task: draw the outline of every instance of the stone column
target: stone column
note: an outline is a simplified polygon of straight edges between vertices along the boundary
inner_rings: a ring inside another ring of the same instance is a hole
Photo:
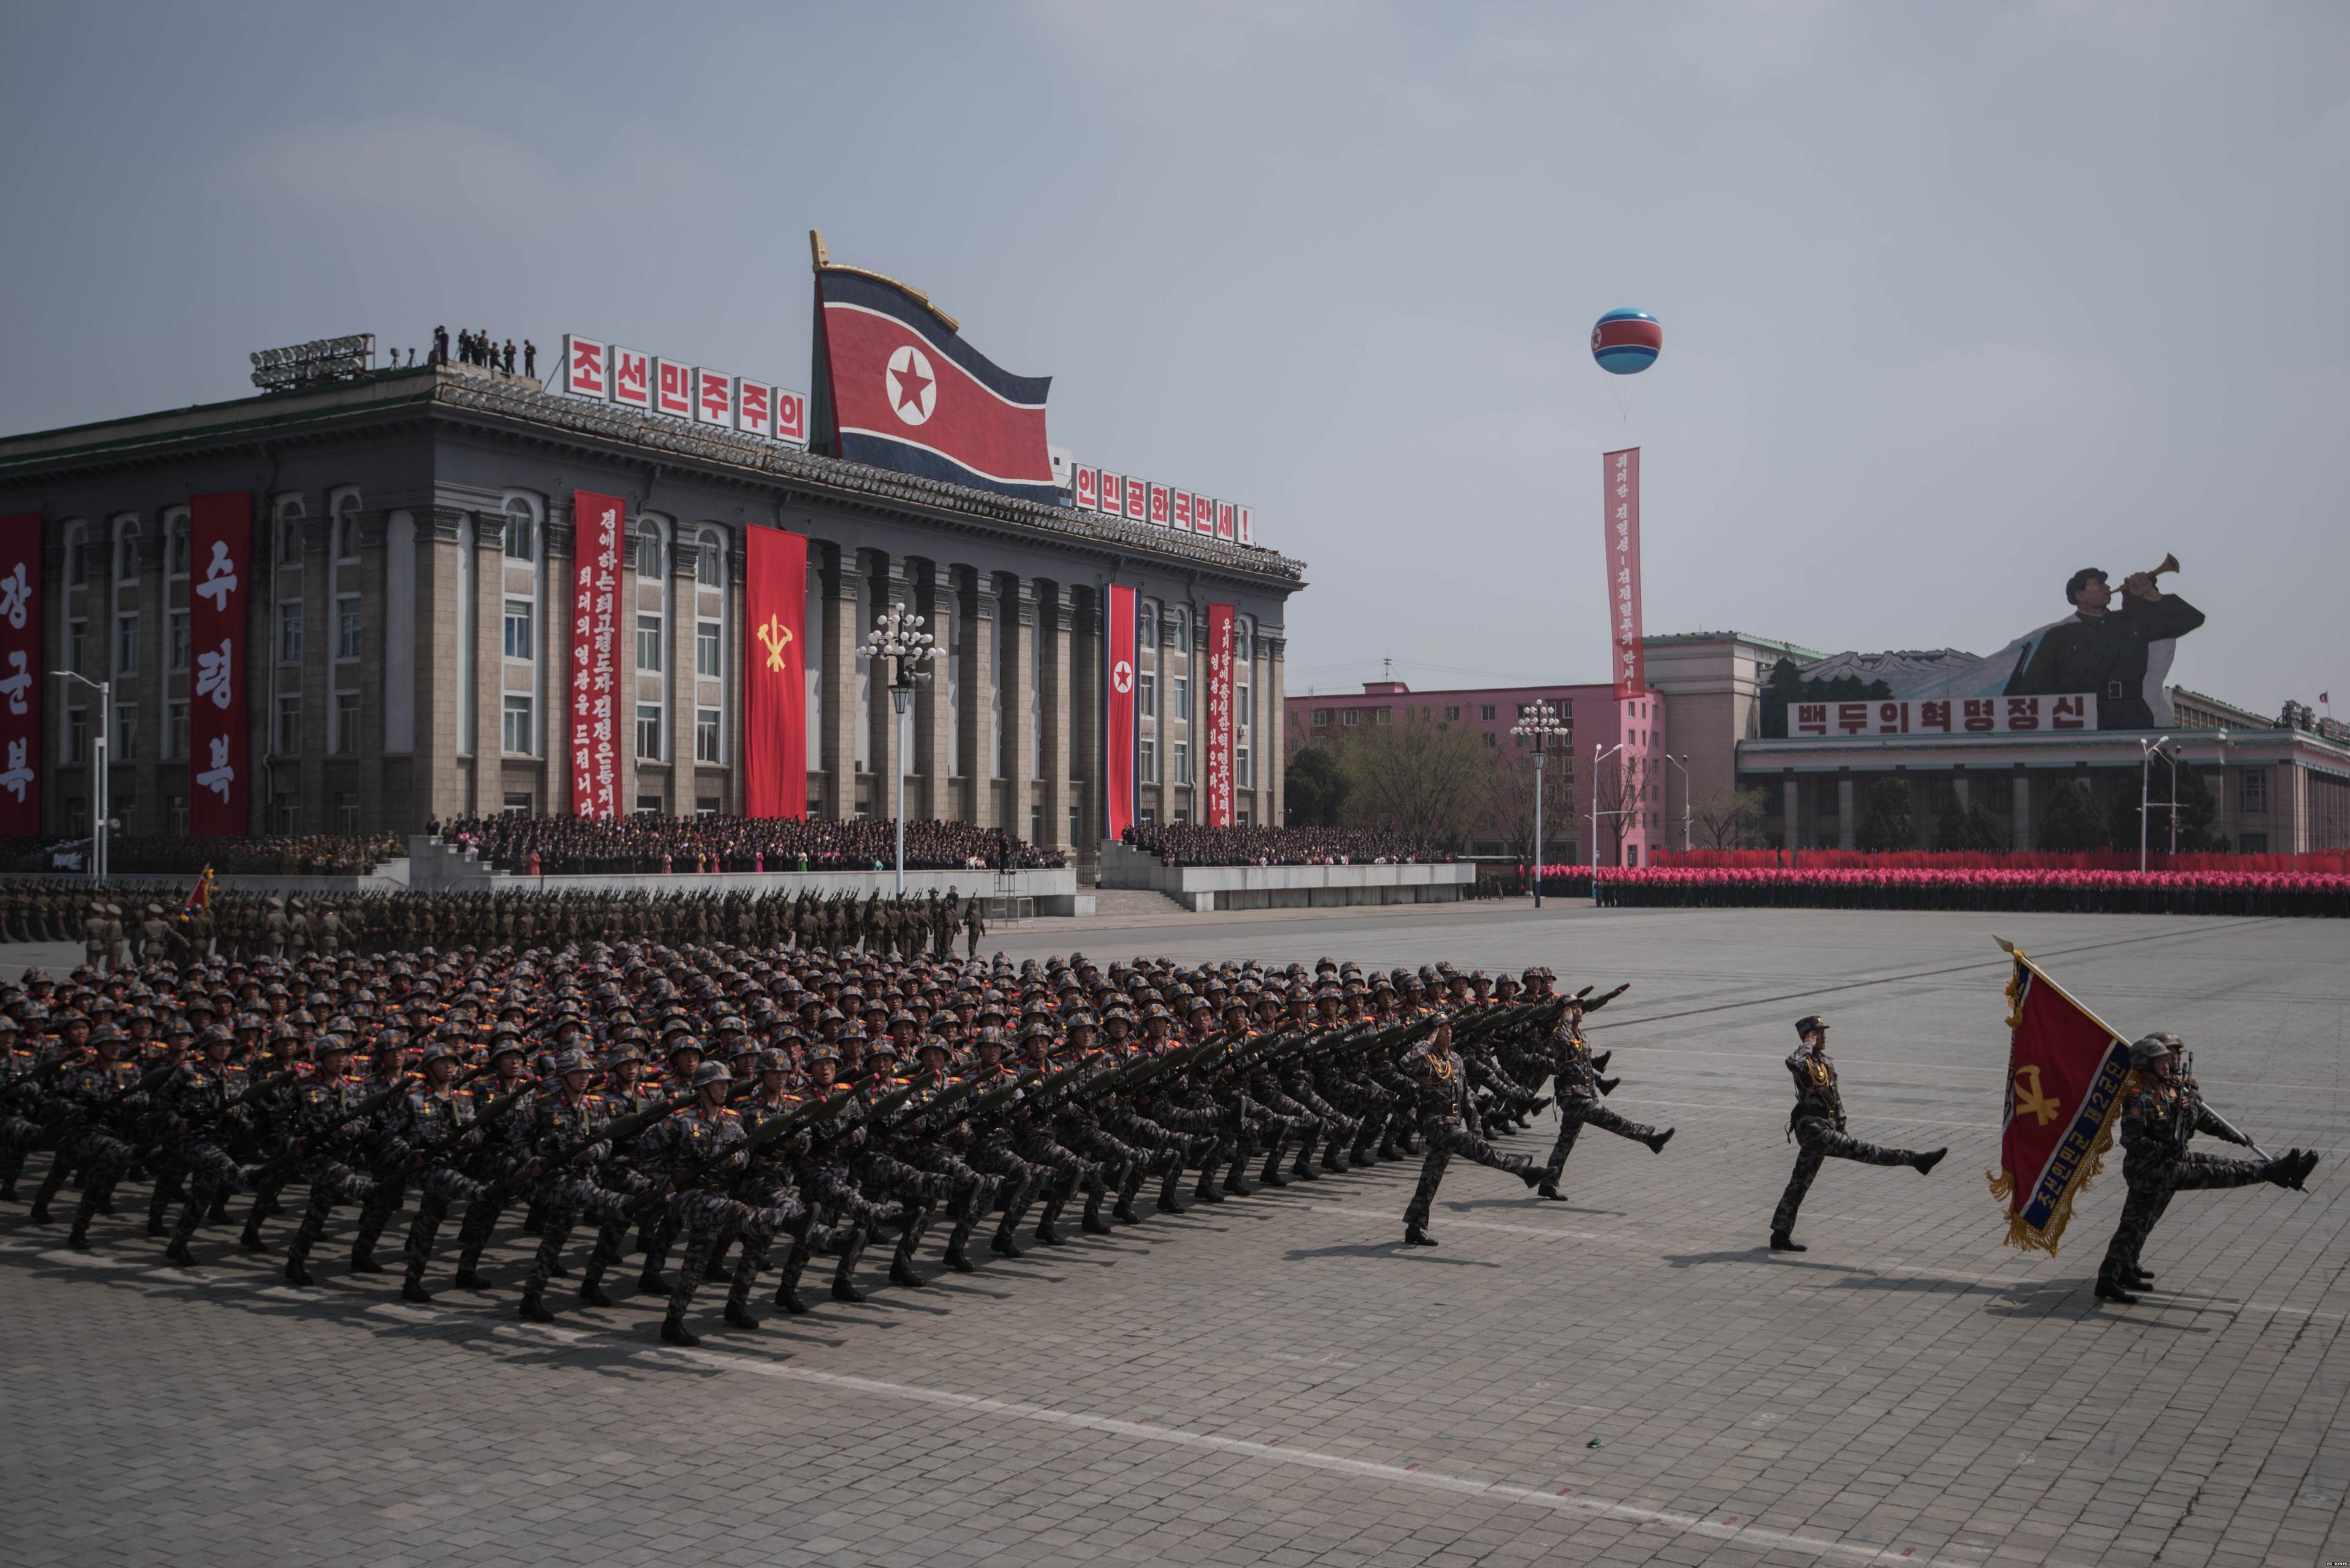
[[[376,510],[359,513],[353,521],[358,564],[348,568],[337,587],[337,597],[355,591],[359,600],[360,657],[356,671],[360,716],[359,734],[351,750],[357,760],[360,822],[364,830],[387,823],[388,767],[385,752],[385,639],[391,634],[386,624],[386,587],[388,573],[387,513]],[[340,629],[338,613],[335,633],[338,655]]]
[[[1040,843],[1066,850],[1076,848],[1070,841],[1068,812],[1073,801],[1071,742],[1072,689],[1069,590],[1058,584],[1040,583],[1035,597],[1035,628],[1041,682],[1041,698],[1038,719],[1042,742],[1037,805],[1041,808],[1044,836]]]
[[[151,523],[142,520],[136,547],[138,589],[134,598],[141,635],[134,685],[139,727],[137,762],[122,774],[133,785],[137,810],[124,826],[131,834],[161,834],[168,830],[162,805],[162,779],[167,775],[161,762],[168,703],[166,664],[168,650],[166,531],[160,513]],[[47,698],[52,702],[61,683],[52,680]]]
[[[1001,607],[992,575],[973,569],[962,597],[964,618],[961,654],[961,738],[966,803],[965,818],[978,826],[990,827],[1001,825],[993,741],[994,640],[1000,622]]]
[[[951,570],[934,562],[917,563],[916,597],[909,602],[925,618],[925,629],[935,638],[941,655],[923,668],[928,678],[919,686],[910,721],[914,777],[909,787],[909,815],[939,821],[960,815],[952,789],[953,759],[950,753],[947,652],[949,636],[957,607]]]
[[[1003,640],[1002,712],[1004,753],[1000,826],[1015,837],[1027,839],[1031,827],[1030,811],[1035,771],[1031,759],[1030,669],[1036,651],[1036,611],[1033,584],[1008,576],[1003,579],[1001,625]]]
[[[1856,783],[1848,772],[1840,773],[1837,783],[1838,814],[1838,842],[1840,849],[1850,850],[1856,847]]]
[[[901,748],[899,722],[889,686],[891,669],[889,660],[868,659],[871,771],[871,815],[884,820],[898,814],[900,771],[909,764]],[[909,563],[904,557],[886,557],[874,554],[876,575],[868,616],[857,631],[859,644],[892,605],[914,606],[915,597]],[[903,780],[906,811],[910,818],[919,815],[918,782],[910,777]],[[910,709],[905,720],[907,739],[910,741],[914,719]]]
[[[847,820],[855,816],[857,784],[856,754],[856,652],[862,637],[857,625],[862,570],[853,549],[836,545],[824,598],[825,624],[821,633],[825,640],[822,766],[833,820]]]
[[[1070,802],[1079,813],[1079,826],[1074,836],[1077,864],[1086,877],[1097,877],[1106,819],[1102,771],[1104,691],[1104,596],[1100,590],[1078,589],[1071,614],[1068,649],[1068,711]]]
[[[462,620],[458,601],[461,512],[439,508],[416,510],[416,601],[415,755],[421,820],[447,820],[463,812],[468,784],[460,753],[459,640]]]
[[[669,721],[672,815],[687,818],[696,815],[698,794],[694,733],[699,684],[694,661],[694,640],[699,614],[698,589],[698,531],[691,533],[681,523],[671,552],[664,625],[667,635],[666,706]]]
[[[474,700],[473,770],[470,809],[484,815],[503,809],[503,718],[504,669],[502,649],[504,584],[503,523],[498,514],[474,514],[474,631],[473,649]]]
[[[1259,765],[1270,767],[1265,778],[1269,805],[1266,821],[1273,826],[1285,826],[1285,772],[1287,725],[1285,700],[1284,656],[1285,641],[1282,637],[1262,638],[1265,652],[1266,710],[1268,716],[1266,743],[1260,748],[1267,760]]]
[[[2036,848],[2036,835],[2032,808],[2032,794],[2029,773],[2019,765],[2013,773],[2012,783],[2012,820],[2011,848],[2018,852]]]

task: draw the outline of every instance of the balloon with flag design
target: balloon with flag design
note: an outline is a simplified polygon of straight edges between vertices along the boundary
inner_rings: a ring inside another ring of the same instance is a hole
[[[1593,357],[1601,369],[1614,375],[1629,376],[1646,370],[1655,362],[1661,348],[1661,326],[1654,316],[1639,309],[1621,308],[1605,313],[1594,326],[1591,341]]]

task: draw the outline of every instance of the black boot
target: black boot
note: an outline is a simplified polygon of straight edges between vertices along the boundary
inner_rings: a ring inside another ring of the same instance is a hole
[[[944,1254],[944,1261],[948,1266],[957,1272],[967,1273],[976,1272],[977,1265],[970,1258],[963,1243],[958,1241],[949,1246]]]
[[[1122,1195],[1112,1210],[1113,1218],[1125,1224],[1139,1224],[1140,1217],[1132,1206],[1131,1198]]]
[[[370,1248],[355,1247],[350,1259],[350,1269],[353,1272],[366,1274],[380,1274],[389,1272],[383,1265],[377,1262]]]
[[[2137,1303],[2139,1298],[2124,1290],[2119,1285],[2101,1277],[2095,1285],[2095,1294],[2097,1299],[2126,1305]]]
[[[791,1315],[806,1315],[810,1309],[807,1303],[796,1292],[795,1282],[787,1279],[780,1282],[774,1300],[777,1307]]]
[[[1547,1185],[1550,1179],[1545,1168],[1528,1165],[1519,1169],[1515,1173],[1528,1189],[1535,1189]]]
[[[1543,1199],[1555,1201],[1565,1201],[1565,1196],[1545,1171],[1544,1178],[1536,1188],[1537,1195]]]
[[[1771,1235],[1770,1247],[1773,1251],[1787,1251],[1799,1252],[1808,1251],[1807,1247],[1794,1241],[1788,1231],[1775,1231]]]
[[[1946,1157],[1948,1150],[1946,1147],[1915,1156],[1910,1162],[1913,1168],[1921,1175],[1928,1174]]]
[[[671,1293],[671,1283],[666,1276],[651,1270],[640,1273],[638,1282],[640,1291],[650,1295],[666,1296]]]
[[[404,1279],[401,1293],[402,1300],[416,1304],[430,1304],[433,1298],[419,1279],[411,1276]]]
[[[313,1277],[308,1272],[302,1259],[298,1257],[289,1257],[283,1271],[283,1276],[287,1283],[300,1287],[309,1287],[315,1283]]]
[[[522,1321],[538,1324],[553,1324],[556,1320],[554,1314],[545,1307],[539,1291],[525,1291],[518,1308],[518,1316]]]
[[[760,1326],[760,1321],[753,1316],[746,1306],[737,1304],[730,1301],[725,1309],[724,1320],[730,1326],[745,1331],[756,1331]]]
[[[259,1252],[265,1250],[265,1244],[260,1232],[257,1219],[249,1220],[240,1232],[239,1242],[242,1249],[249,1252]]]
[[[1421,1226],[1412,1225],[1408,1226],[1405,1241],[1408,1246],[1433,1247],[1439,1244],[1429,1235]]]
[[[990,1240],[990,1250],[999,1255],[1012,1259],[1017,1259],[1024,1256],[1013,1236],[1000,1229]]]
[[[915,1271],[908,1261],[902,1257],[893,1257],[889,1276],[891,1283],[906,1288],[925,1288],[928,1282]]]
[[[660,1337],[664,1343],[680,1347],[690,1348],[699,1345],[699,1337],[686,1330],[681,1319],[675,1316],[668,1316],[661,1322]]]
[[[488,1289],[488,1282],[476,1268],[468,1266],[460,1268],[452,1279],[452,1287],[463,1290],[478,1291]]]
[[[1669,1127],[1644,1139],[1653,1153],[1659,1153],[1673,1137],[1677,1129]],[[1937,1154],[1934,1158],[1941,1158]]]
[[[601,1286],[599,1281],[591,1278],[584,1280],[576,1292],[577,1300],[584,1306],[597,1308],[609,1307],[615,1304],[614,1300]]]
[[[166,1250],[165,1254],[168,1261],[182,1267],[193,1267],[196,1262],[187,1241],[176,1237]]]

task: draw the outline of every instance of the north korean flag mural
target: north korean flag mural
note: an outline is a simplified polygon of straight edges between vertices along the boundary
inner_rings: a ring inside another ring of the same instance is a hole
[[[746,816],[803,818],[806,810],[806,689],[805,659],[807,543],[806,536],[770,527],[754,526],[747,530],[746,607],[749,630],[743,651],[745,690],[743,753]]]
[[[877,274],[827,263],[818,236],[812,236],[816,255],[814,448],[887,469],[993,491],[1049,505],[1066,504],[1053,472],[1045,435],[1045,403],[1051,379],[1016,376],[1003,370],[960,338],[958,326],[916,291]]]
[[[34,837],[40,834],[41,604],[43,578],[43,519],[38,513],[0,517],[0,836]]]
[[[245,836],[249,826],[249,730],[246,683],[253,522],[250,493],[199,493],[191,502],[192,686],[190,726],[191,779],[189,830],[192,836]]]
[[[1131,587],[1111,585],[1106,593],[1109,631],[1105,640],[1107,662],[1104,733],[1107,753],[1104,771],[1106,835],[1118,839],[1134,822],[1137,713],[1137,591]]]

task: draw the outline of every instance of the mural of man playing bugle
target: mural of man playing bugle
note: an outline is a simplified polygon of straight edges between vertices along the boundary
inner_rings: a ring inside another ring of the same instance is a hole
[[[2079,569],[2066,581],[2065,597],[2075,607],[2074,615],[2042,629],[2035,643],[2021,656],[2004,691],[2011,696],[2093,692],[2097,693],[2099,730],[2148,729],[2168,721],[2161,685],[2170,665],[2171,640],[2203,625],[2204,614],[2179,597],[2162,594],[2155,580],[2158,571],[2177,568],[2173,558],[2155,572],[2136,572],[2123,581],[2118,607],[2106,574],[2098,568]]]

